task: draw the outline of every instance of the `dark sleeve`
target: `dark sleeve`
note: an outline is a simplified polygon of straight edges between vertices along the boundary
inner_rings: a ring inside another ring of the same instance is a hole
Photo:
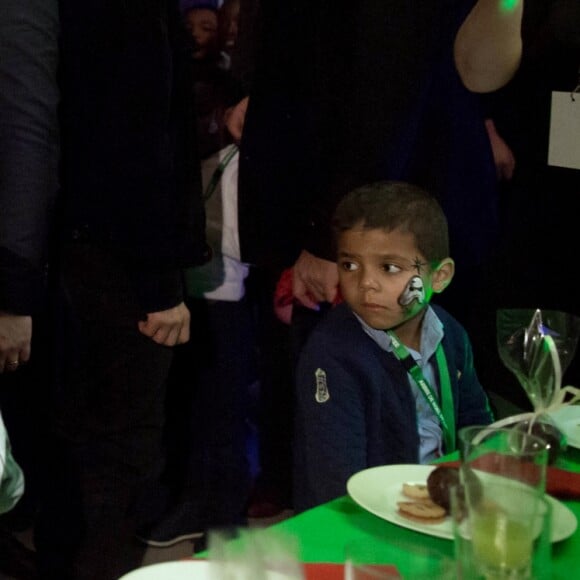
[[[174,307],[181,303],[184,299],[184,283],[182,270],[175,268],[165,268],[152,265],[145,267],[139,265],[133,269],[131,278],[135,288],[140,306],[143,312],[143,316],[149,313],[164,311]]]
[[[172,142],[172,167],[164,177],[165,181],[175,183],[171,191],[175,193],[177,204],[177,221],[171,225],[174,235],[169,237],[173,242],[165,248],[159,246],[144,260],[135,255],[131,256],[132,278],[143,314],[162,311],[176,306],[184,300],[183,268],[201,264],[209,260],[208,247],[205,241],[205,212],[202,195],[201,174],[195,119],[195,105],[192,91],[193,83],[193,70],[191,66],[189,48],[189,35],[177,10],[177,3],[167,0],[168,40],[172,71],[169,101],[171,116],[167,130]]]
[[[56,73],[58,50],[58,0],[3,0],[0,4],[0,310],[21,314],[32,314],[40,302],[42,295],[50,216],[57,188],[58,140],[57,106],[58,96]]]
[[[364,400],[359,380],[343,361],[349,359],[339,353],[330,354],[325,345],[324,335],[320,333],[312,337],[302,353],[297,369],[296,392],[296,416],[294,454],[294,508],[299,512],[345,494],[347,480],[354,473],[366,467],[367,448]],[[317,379],[327,384],[328,400],[316,400],[317,382],[316,372],[318,368],[326,373]]]
[[[462,354],[457,367],[457,414],[456,429],[470,425],[483,425],[491,423],[494,419],[490,406],[488,398],[479,380],[475,369],[472,348],[467,334],[463,330]]]

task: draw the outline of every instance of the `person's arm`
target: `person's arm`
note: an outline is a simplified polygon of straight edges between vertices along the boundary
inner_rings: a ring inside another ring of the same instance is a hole
[[[474,364],[472,346],[466,334],[461,347],[463,350],[462,361],[459,361],[458,367],[459,375],[457,392],[458,404],[458,414],[456,424],[457,431],[464,426],[480,424],[490,424],[494,419],[490,406],[489,400],[477,376]]]
[[[7,371],[15,371],[21,363],[27,362],[30,359],[32,331],[32,317],[30,316],[12,314],[0,311],[0,373]]]
[[[236,104],[226,110],[224,114],[224,121],[225,125],[235,142],[239,144],[241,141],[247,108],[249,103],[249,98],[247,95]]]
[[[57,116],[58,90],[56,76],[58,53],[58,0],[3,0],[0,6],[0,372],[17,368],[17,362],[25,362],[29,359],[32,330],[32,314],[38,309],[43,295],[49,219],[57,188],[58,146],[58,125]]]
[[[24,492],[24,476],[22,470],[15,460],[12,454],[9,438],[0,411],[0,514],[3,514],[11,510],[22,496]]]
[[[503,86],[512,78],[519,66],[522,53],[521,25],[524,5],[524,0],[478,0],[461,26],[455,39],[454,54],[456,67],[465,87],[474,92],[490,92]]]
[[[508,181],[512,179],[515,168],[516,162],[513,152],[509,146],[498,132],[492,118],[486,118],[485,123],[486,131],[489,138],[497,174],[498,180],[504,180]]]
[[[157,343],[166,346],[173,346],[188,342],[189,336],[190,313],[184,303],[184,284],[181,270],[173,266],[160,267],[135,261],[129,266],[128,271],[135,289],[138,301],[143,312],[142,319],[137,322],[139,331]]]
[[[353,371],[336,359],[341,357],[340,353],[328,353],[323,335],[311,339],[301,354],[296,376],[296,413],[294,455],[294,506],[297,512],[316,506],[346,493],[346,482],[352,474],[366,467],[367,451],[365,412],[362,389]],[[325,399],[323,383],[327,385],[329,398]],[[324,369],[324,377],[320,376],[320,369]]]

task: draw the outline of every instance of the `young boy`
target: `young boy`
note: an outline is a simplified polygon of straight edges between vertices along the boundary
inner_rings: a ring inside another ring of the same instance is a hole
[[[399,182],[381,182],[358,188],[345,196],[336,209],[333,221],[341,292],[345,302],[333,308],[315,328],[301,353],[297,369],[297,399],[294,458],[295,508],[298,512],[344,494],[348,477],[363,469],[383,464],[426,463],[454,449],[456,431],[464,425],[489,423],[493,420],[487,399],[474,370],[470,341],[463,327],[442,308],[428,305],[432,295],[443,291],[453,279],[455,265],[449,254],[447,220],[436,200],[419,187]]]

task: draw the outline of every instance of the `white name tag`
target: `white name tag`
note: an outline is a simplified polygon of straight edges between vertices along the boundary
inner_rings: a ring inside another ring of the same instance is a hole
[[[548,165],[574,169],[580,169],[580,92],[559,92],[553,91],[552,98],[548,161]]]

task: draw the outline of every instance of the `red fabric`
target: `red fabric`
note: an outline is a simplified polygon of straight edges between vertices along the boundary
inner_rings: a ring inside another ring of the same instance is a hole
[[[326,563],[304,563],[304,568],[306,580],[344,580],[344,564]],[[379,570],[387,572],[393,575],[393,578],[400,577],[395,566],[391,565],[374,565]]]
[[[292,282],[292,269],[290,268],[284,270],[279,279],[276,288],[274,296],[274,304],[279,307],[291,305],[293,303]]]
[[[344,564],[321,562],[317,562],[313,563],[304,563],[303,568],[305,575],[305,580],[344,580]],[[389,572],[392,576],[394,578],[400,577],[397,568],[393,565],[387,565],[378,564],[373,566],[382,571]],[[183,558],[182,561],[191,560],[191,558]]]
[[[580,474],[567,471],[557,467],[552,466],[548,466],[547,470],[546,493],[554,497],[561,499],[580,499]],[[478,458],[479,466],[492,473],[498,471],[499,462],[493,456],[497,454],[491,454]],[[437,464],[447,466],[460,467],[460,461],[454,461]],[[502,470],[509,472],[509,465],[504,461],[501,462]],[[485,460],[483,463],[479,460]]]

